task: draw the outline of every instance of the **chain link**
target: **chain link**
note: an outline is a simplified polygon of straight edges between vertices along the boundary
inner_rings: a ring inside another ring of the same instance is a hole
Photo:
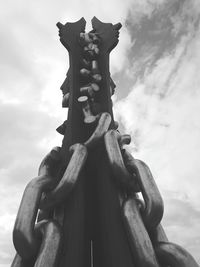
[[[57,181],[56,177],[53,175],[55,171],[58,167],[59,161],[59,153],[57,148],[51,151],[43,160],[39,168],[39,176],[31,180],[26,187],[24,192],[18,212],[14,227],[13,234],[13,242],[16,250],[19,255],[24,259],[28,259],[32,257],[36,254],[38,250],[39,242],[38,237],[35,231],[35,223],[38,211],[40,201],[42,193],[45,191],[51,190],[55,185]]]
[[[144,267],[159,267],[153,247],[147,231],[144,225],[144,223],[141,217],[136,199],[134,198],[130,198],[132,199],[129,199],[124,203],[122,208],[124,216],[125,227],[127,231],[128,237],[132,251],[133,256],[134,255],[136,262],[137,266]]]
[[[168,266],[173,267],[197,267],[199,266],[191,255],[183,248],[175,244],[168,242],[168,240],[162,225],[160,224],[163,214],[164,207],[162,198],[155,182],[148,166],[143,161],[133,158],[131,154],[123,148],[123,143],[120,147],[123,158],[123,164],[120,160],[115,160],[115,155],[120,156],[119,148],[116,149],[116,133],[111,132],[109,137],[112,136],[112,141],[105,137],[105,143],[111,166],[114,170],[118,170],[118,174],[124,172],[124,167],[125,165],[128,171],[136,181],[135,181],[139,186],[139,190],[142,194],[143,200],[138,197],[137,192],[133,195],[125,194],[129,198],[120,199],[122,206],[122,210],[123,218],[127,235],[132,251],[133,256],[135,259],[137,266],[144,267]],[[118,181],[118,177],[117,172],[113,172],[116,180]],[[124,180],[129,186],[129,179]],[[114,149],[110,147],[114,145]]]
[[[106,132],[107,132],[111,122],[111,117],[109,113],[105,112],[101,114],[96,128],[95,130],[89,139],[84,143],[87,148],[90,149],[94,149],[95,147],[103,137]]]
[[[171,267],[199,267],[199,266],[194,259],[186,250],[179,246],[175,244],[168,242],[160,242],[155,249],[156,253],[157,256],[161,264],[173,266]]]
[[[42,236],[42,242],[40,246],[40,249],[38,253],[37,258],[35,262],[34,267],[38,267],[49,266],[56,267],[58,262],[59,258],[58,258],[61,247],[62,241],[62,236],[60,227],[57,222],[56,222],[52,220],[46,221],[48,222],[43,221],[39,223],[39,231],[41,232]]]
[[[40,206],[41,209],[49,209],[56,206],[57,205],[67,197],[74,187],[78,180],[79,175],[84,165],[87,158],[87,147],[81,144],[76,144],[71,146],[69,150],[73,153],[66,170],[62,178],[57,186],[50,192],[46,194],[44,198],[41,199]]]
[[[164,230],[161,224],[158,224],[157,227],[156,227],[149,232],[149,234],[153,244],[155,245],[159,243],[160,242],[168,242],[168,239]]]
[[[160,222],[163,216],[164,208],[163,201],[161,196],[154,179],[149,168],[143,161],[136,159],[133,158],[131,154],[127,151],[125,151],[124,154],[125,164],[131,173],[136,176],[138,184],[139,184],[141,192],[145,202],[145,208],[144,212],[143,217],[144,222],[147,228],[155,228]]]
[[[136,185],[134,177],[132,177],[126,168],[123,160],[119,143],[118,138],[119,140],[119,133],[115,130],[111,130],[106,133],[104,138],[105,142],[106,151],[107,153],[111,168],[113,174],[119,187],[128,192],[131,191],[135,191]]]
[[[19,254],[16,254],[16,255],[11,266],[12,267],[29,267],[34,265],[34,267],[39,267],[50,266],[55,267],[57,266],[59,251],[61,247],[61,245],[62,239],[60,226],[54,221],[52,220],[46,221],[48,220],[44,220],[35,225],[35,231],[42,240],[39,249],[36,261],[34,257],[27,259],[22,258]]]
[[[13,261],[11,265],[11,267],[22,267],[33,266],[33,261],[31,260],[24,260],[18,255],[20,254],[16,254]]]

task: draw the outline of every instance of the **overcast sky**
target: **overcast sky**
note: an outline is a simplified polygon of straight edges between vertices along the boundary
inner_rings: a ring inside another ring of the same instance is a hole
[[[37,0],[33,1],[23,0],[8,0],[1,5],[0,12],[1,42],[0,71],[1,75],[0,104],[1,114],[0,118],[1,128],[0,146],[2,151],[0,155],[0,175],[1,179],[0,196],[0,267],[9,267],[15,254],[12,242],[12,229],[23,191],[29,180],[37,175],[37,169],[43,157],[54,146],[61,145],[61,138],[55,130],[66,118],[66,110],[61,108],[62,95],[59,88],[63,81],[68,67],[68,53],[60,43],[56,23],[59,21],[63,23],[76,21],[84,16],[90,29],[90,20],[94,15],[104,22],[122,23],[123,27],[120,32],[120,42],[112,53],[111,60],[111,70],[112,76],[117,86],[114,102],[115,119],[119,121],[124,133],[129,133],[132,137],[132,143],[129,149],[135,157],[144,160],[149,166],[155,178],[164,200],[165,208],[163,224],[170,241],[180,244],[189,251],[200,262],[199,250],[200,246],[200,124],[199,116],[200,112],[200,25],[200,0],[117,0],[97,1],[87,0],[57,1]]]

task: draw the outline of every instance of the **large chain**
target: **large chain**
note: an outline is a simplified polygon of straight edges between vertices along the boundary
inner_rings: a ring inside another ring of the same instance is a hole
[[[62,230],[58,223],[54,219],[45,220],[35,223],[39,209],[45,210],[52,209],[66,198],[76,185],[79,176],[87,157],[88,149],[94,148],[104,137],[106,150],[115,181],[118,186],[124,223],[125,228],[132,252],[135,258],[137,266],[144,267],[156,267],[160,266],[183,267],[197,267],[198,265],[190,254],[178,245],[168,242],[166,235],[160,223],[163,215],[163,201],[148,166],[143,162],[133,158],[131,154],[123,148],[123,145],[128,143],[130,137],[126,135],[119,138],[119,132],[115,130],[108,130],[111,119],[108,113],[103,113],[100,117],[97,127],[91,137],[83,144],[76,144],[70,147],[71,157],[63,176],[59,182],[56,178],[55,173],[59,171],[60,156],[58,147],[53,149],[44,159],[41,164],[39,170],[39,176],[31,180],[26,187],[19,209],[13,233],[13,239],[17,254],[12,264],[12,267],[25,267],[34,262],[34,266],[53,266],[57,266],[58,257],[62,241]],[[143,199],[138,197],[138,192],[141,192]]]
[[[99,83],[102,78],[98,68],[98,62],[92,58],[94,55],[99,53],[98,42],[98,37],[93,31],[88,34],[81,33],[81,43],[84,47],[84,52],[87,57],[84,60],[85,68],[80,70],[80,74],[85,77],[91,76],[92,81],[80,88],[80,96],[78,100],[82,106],[85,124],[96,123],[96,128],[88,140],[81,144],[79,143],[73,144],[69,149],[70,159],[68,159],[66,170],[60,179],[61,163],[60,147],[53,148],[49,154],[44,158],[39,168],[38,176],[30,181],[25,189],[18,212],[13,232],[13,241],[17,253],[11,266],[14,267],[28,267],[32,266],[37,267],[56,267],[59,263],[59,255],[62,245],[62,228],[58,221],[52,218],[55,207],[61,204],[70,194],[76,186],[88,155],[101,142],[105,147],[113,177],[118,189],[122,217],[126,234],[136,266],[141,267],[198,267],[198,265],[190,254],[178,245],[168,242],[166,235],[162,227],[161,223],[164,207],[162,198],[149,168],[143,161],[133,158],[131,154],[124,149],[124,145],[128,145],[131,141],[130,135],[122,135],[116,130],[117,124],[116,122],[110,131],[111,115],[106,112],[99,112],[98,103],[95,103],[95,95],[100,89]],[[69,92],[64,92],[63,102],[63,106],[68,106],[68,101],[70,96]],[[65,123],[57,129],[62,135],[64,131]],[[113,94],[114,86],[111,79],[111,94]]]
[[[83,144],[75,144],[70,147],[69,151],[72,155],[67,167],[59,182],[56,175],[59,171],[60,163],[60,148],[58,147],[54,148],[43,160],[39,168],[38,176],[30,181],[26,187],[24,192],[18,212],[13,232],[13,242],[17,253],[12,264],[12,267],[27,267],[32,265],[34,261],[34,267],[44,266],[44,261],[47,267],[48,266],[56,267],[61,244],[62,240],[61,227],[56,221],[51,219],[47,220],[43,220],[36,223],[37,217],[41,216],[42,210],[45,214],[48,210],[52,210],[61,202],[66,199],[76,184],[79,176],[87,158],[88,149],[94,149],[97,144],[102,140],[109,127],[111,120],[109,113],[102,113],[99,118],[99,120],[95,130],[89,139]]]
[[[195,267],[199,266],[191,255],[183,248],[175,244],[168,242],[166,235],[160,223],[163,215],[163,201],[160,194],[150,170],[146,164],[143,161],[133,158],[131,154],[122,147],[117,136],[120,134],[116,131],[111,130],[107,132],[104,138],[107,152],[113,173],[117,184],[121,183],[121,187],[119,187],[120,200],[122,204],[121,206],[125,228],[132,252],[136,260],[136,266],[145,267],[156,267],[160,266],[181,267]],[[135,187],[130,187],[130,183],[126,173],[128,170],[136,186]],[[124,194],[124,182],[127,182],[127,194]],[[138,197],[137,192],[139,191],[142,195],[142,199]],[[124,177],[119,178],[119,174],[125,173]],[[132,189],[132,194],[130,194],[130,189]],[[120,171],[115,171],[120,169]]]

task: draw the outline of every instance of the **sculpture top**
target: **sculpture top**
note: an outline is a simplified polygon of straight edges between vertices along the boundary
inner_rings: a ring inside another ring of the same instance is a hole
[[[112,120],[110,128],[116,128],[116,127],[113,117],[111,96],[113,95],[115,87],[114,83],[110,76],[109,65],[109,55],[112,50],[118,43],[119,31],[122,25],[118,23],[114,25],[110,23],[103,23],[95,17],[92,20],[92,31],[85,33],[86,20],[82,17],[79,21],[72,23],[67,23],[64,25],[59,22],[57,24],[59,31],[60,40],[69,53],[69,59],[70,65],[65,79],[61,87],[63,94],[62,106],[70,108],[69,109],[67,121],[56,130],[64,136],[66,131],[68,133],[64,137],[63,144],[64,150],[74,143],[84,141],[90,136],[99,117],[103,112],[108,112],[111,116]],[[87,130],[91,127],[91,131]]]

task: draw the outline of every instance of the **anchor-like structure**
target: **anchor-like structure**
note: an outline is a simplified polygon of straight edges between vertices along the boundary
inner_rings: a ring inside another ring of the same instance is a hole
[[[123,135],[117,130],[118,126],[113,117],[111,97],[116,86],[110,76],[109,67],[109,54],[118,42],[119,31],[121,24],[102,23],[95,16],[92,20],[93,31],[85,33],[85,22],[84,17],[75,23],[57,24],[61,42],[69,52],[70,66],[65,80],[61,87],[63,95],[62,106],[68,109],[68,119],[56,130],[64,136],[62,146],[53,148],[49,154],[44,158],[39,168],[38,176],[30,181],[24,192],[15,223],[13,234],[13,240],[17,253],[12,264],[12,267],[109,267],[197,267],[198,265],[190,254],[178,245],[169,242],[161,225],[161,221],[163,214],[163,201],[148,166],[140,160],[134,158],[123,146],[131,143],[130,135]]]

